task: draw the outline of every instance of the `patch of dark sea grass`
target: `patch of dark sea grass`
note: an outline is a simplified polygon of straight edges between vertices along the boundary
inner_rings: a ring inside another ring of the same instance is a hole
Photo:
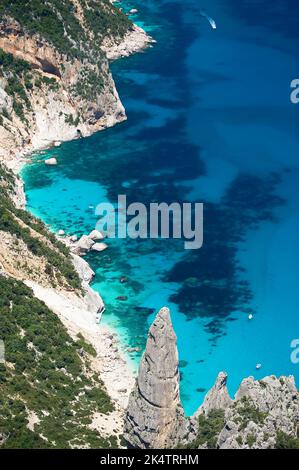
[[[265,178],[261,178],[248,174],[242,174],[233,181],[219,205],[211,204],[206,204],[204,214],[205,238],[203,247],[199,250],[193,250],[185,255],[184,259],[176,264],[166,276],[164,281],[180,283],[181,287],[170,297],[170,301],[176,303],[187,318],[205,317],[212,319],[204,326],[214,339],[223,335],[226,320],[232,313],[237,313],[248,308],[252,309],[251,303],[252,295],[249,283],[246,279],[240,279],[240,275],[245,276],[244,268],[240,267],[237,258],[239,245],[250,230],[255,230],[265,221],[275,223],[277,219],[275,209],[284,203],[283,199],[278,196],[275,191],[280,179],[279,175],[273,174]]]

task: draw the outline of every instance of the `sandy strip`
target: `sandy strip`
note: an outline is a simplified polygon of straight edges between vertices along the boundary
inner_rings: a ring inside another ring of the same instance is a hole
[[[125,357],[124,352],[120,350],[118,346],[119,342],[116,333],[105,325],[97,323],[97,315],[93,312],[88,311],[84,300],[73,294],[64,292],[58,292],[51,288],[45,288],[32,281],[25,281],[26,285],[32,288],[35,296],[46,304],[60,319],[67,329],[71,337],[74,339],[79,332],[92,344],[97,352],[97,357],[91,360],[92,369],[100,374],[109,395],[119,406],[123,410],[126,408],[129,396],[134,384],[134,379],[133,372]]]

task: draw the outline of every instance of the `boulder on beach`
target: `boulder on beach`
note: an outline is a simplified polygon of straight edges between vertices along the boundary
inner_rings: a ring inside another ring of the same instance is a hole
[[[86,235],[82,235],[80,239],[78,240],[74,246],[72,251],[77,254],[82,255],[86,254],[86,252],[90,251],[90,250],[93,246],[96,243]]]
[[[73,235],[70,237],[70,241],[74,243],[74,241],[75,243],[78,239],[77,235]]]
[[[127,347],[127,352],[131,353],[134,352],[138,352],[140,351],[140,347],[129,347],[128,349]]]
[[[93,241],[97,240],[101,240],[105,238],[105,236],[99,231],[95,229],[96,230],[91,231],[89,235],[88,235],[90,239],[95,240]]]
[[[51,165],[49,166],[53,165],[57,165],[57,162],[56,158],[52,157],[53,158],[46,159],[45,162],[46,165]]]
[[[102,251],[106,250],[108,247],[108,245],[104,243],[94,243],[91,249],[95,251],[101,252]]]

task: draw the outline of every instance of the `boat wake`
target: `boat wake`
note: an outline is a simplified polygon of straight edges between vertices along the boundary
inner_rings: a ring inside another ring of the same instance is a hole
[[[208,20],[212,28],[212,29],[216,29],[216,24],[215,20],[210,17],[204,10],[200,10],[200,15]]]

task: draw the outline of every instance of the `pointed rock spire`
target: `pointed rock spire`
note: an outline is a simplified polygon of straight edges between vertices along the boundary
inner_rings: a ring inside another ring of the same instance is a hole
[[[217,409],[225,409],[231,405],[232,401],[229,396],[227,388],[227,377],[228,377],[226,372],[220,372],[217,377],[216,381],[213,387],[209,391],[206,395],[203,403],[195,414],[196,415],[203,413],[208,416],[209,411]]]
[[[131,394],[125,419],[124,437],[131,446],[138,448],[164,448],[169,445],[173,446],[179,439],[180,433],[183,429],[185,422],[183,410],[180,402],[179,385],[178,356],[176,338],[171,321],[169,309],[164,307],[158,313],[149,331],[146,348],[140,363],[139,372],[135,387]]]

